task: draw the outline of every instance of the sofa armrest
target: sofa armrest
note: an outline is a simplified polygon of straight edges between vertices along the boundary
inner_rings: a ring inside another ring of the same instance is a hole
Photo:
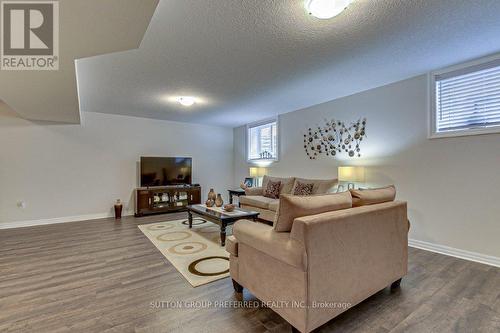
[[[232,235],[226,238],[226,243],[225,247],[227,252],[236,257],[238,256],[238,242],[236,238]]]
[[[291,239],[289,233],[279,233],[274,231],[272,226],[266,224],[245,220],[240,220],[233,225],[233,233],[238,243],[242,243],[281,261],[305,271],[307,267],[307,258],[305,254],[304,248],[301,243]],[[240,252],[237,256],[241,257]]]
[[[263,187],[250,187],[245,189],[245,195],[254,196],[262,195],[264,194],[264,190]]]

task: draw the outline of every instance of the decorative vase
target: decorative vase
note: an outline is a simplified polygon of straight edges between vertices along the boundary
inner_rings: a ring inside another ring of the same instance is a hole
[[[215,201],[216,199],[216,193],[215,193],[213,188],[211,189],[210,190],[208,194],[208,200],[212,200]]]
[[[122,210],[123,206],[120,199],[117,199],[115,204],[114,207],[115,215],[115,219],[121,219],[122,214]]]
[[[223,204],[224,203],[222,198],[221,195],[222,194],[217,194],[217,196],[215,200],[215,203],[216,207],[221,207]]]
[[[209,207],[213,207],[214,203],[214,200],[208,199],[205,203],[206,206]]]

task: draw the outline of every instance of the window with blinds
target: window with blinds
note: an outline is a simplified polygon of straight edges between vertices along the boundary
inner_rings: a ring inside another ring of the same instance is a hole
[[[248,161],[265,160],[278,160],[278,144],[277,123],[276,118],[272,120],[250,125],[247,126],[248,155],[247,157]]]
[[[447,132],[460,135],[479,134],[486,132],[500,131],[500,59],[477,65],[471,66],[445,73],[435,74],[433,78],[434,86],[434,103],[433,110],[434,126],[433,131],[436,136],[446,136]]]

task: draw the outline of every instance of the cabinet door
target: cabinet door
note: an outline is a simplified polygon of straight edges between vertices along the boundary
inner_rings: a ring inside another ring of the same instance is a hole
[[[189,204],[201,204],[201,192],[200,188],[196,188],[194,189],[190,189],[188,194],[188,198]]]
[[[144,209],[149,209],[151,205],[151,201],[150,192],[148,191],[141,191],[141,190],[137,192],[138,197],[137,200],[137,210],[138,212]]]

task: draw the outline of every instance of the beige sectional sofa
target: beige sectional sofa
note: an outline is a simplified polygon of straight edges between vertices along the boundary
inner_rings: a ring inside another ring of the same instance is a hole
[[[274,199],[263,196],[264,190],[267,186],[269,180],[281,182],[280,194],[292,194],[295,186],[299,182],[309,184],[314,184],[312,194],[322,194],[329,193],[334,187],[338,183],[337,179],[328,179],[324,180],[316,179],[308,179],[292,177],[285,178],[264,176],[263,180],[262,187],[248,188],[245,191],[246,196],[240,196],[239,198],[241,207],[251,210],[259,212],[259,218],[272,222],[273,222],[279,205],[279,199]]]
[[[230,255],[230,272],[236,292],[241,296],[243,287],[289,322],[299,332],[310,332],[389,285],[398,287],[402,277],[407,274],[408,251],[408,234],[407,207],[406,202],[394,201],[395,189],[391,187],[377,192],[356,193],[352,192],[305,198],[283,195],[274,226],[246,220],[237,221],[233,228],[233,234],[227,241],[226,248]]]

